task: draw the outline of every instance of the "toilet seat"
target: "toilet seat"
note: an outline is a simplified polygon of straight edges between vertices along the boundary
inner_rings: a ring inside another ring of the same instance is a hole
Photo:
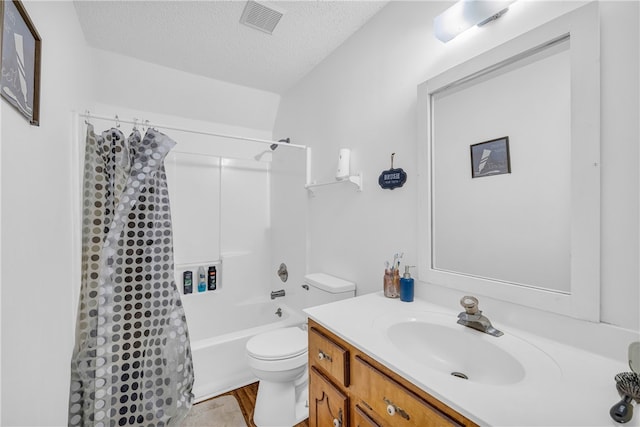
[[[286,359],[295,358],[307,352],[307,334],[298,327],[288,327],[259,334],[249,339],[246,345],[247,353],[253,358],[265,361],[274,361]]]

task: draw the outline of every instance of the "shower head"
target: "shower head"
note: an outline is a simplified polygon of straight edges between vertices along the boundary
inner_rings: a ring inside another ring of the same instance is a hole
[[[272,151],[266,150],[254,156],[255,161],[260,161],[263,156],[268,153],[270,153],[274,151],[278,148],[279,144],[275,143],[274,143],[270,145],[270,150]],[[282,143],[290,143],[290,138],[285,138],[287,139],[281,139],[277,142]]]
[[[278,148],[278,144],[274,144],[276,143],[272,144],[271,143],[270,147],[272,151],[275,151],[276,148]],[[284,139],[280,139],[278,142],[286,143],[290,143],[290,139],[288,138]]]

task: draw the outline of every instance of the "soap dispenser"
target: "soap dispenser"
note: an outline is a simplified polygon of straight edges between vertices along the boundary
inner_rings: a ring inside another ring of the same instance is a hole
[[[414,279],[410,275],[409,269],[416,266],[405,265],[405,272],[403,276],[400,280],[400,297],[401,301],[406,302],[412,302],[414,299]]]

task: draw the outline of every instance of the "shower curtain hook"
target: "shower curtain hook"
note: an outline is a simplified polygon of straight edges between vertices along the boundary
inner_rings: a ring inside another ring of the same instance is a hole
[[[116,113],[115,117],[116,127],[119,128],[120,128],[120,124],[118,115]]]
[[[90,123],[90,111],[88,110],[86,110],[85,115],[85,119],[84,121],[86,125],[89,125]]]
[[[138,119],[137,118],[133,118],[133,130],[136,131],[137,131],[137,123]]]
[[[144,131],[148,130],[149,126],[149,122],[150,123],[148,119],[145,119],[144,122],[143,131]]]

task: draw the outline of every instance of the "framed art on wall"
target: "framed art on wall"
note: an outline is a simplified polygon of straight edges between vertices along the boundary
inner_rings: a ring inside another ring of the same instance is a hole
[[[19,0],[2,0],[0,10],[0,48],[1,56],[0,95],[23,115],[32,125],[39,126],[41,43],[41,39],[24,6]]]
[[[470,147],[471,155],[472,178],[511,173],[509,146],[509,138],[506,136],[500,138],[471,145]]]

